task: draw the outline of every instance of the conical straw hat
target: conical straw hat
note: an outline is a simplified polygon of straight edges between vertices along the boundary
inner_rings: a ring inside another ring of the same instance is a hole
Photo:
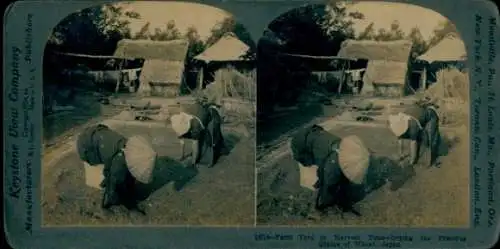
[[[364,180],[368,167],[369,167],[370,155],[368,150],[360,139],[356,136],[352,135],[353,136],[348,136],[342,139],[340,143],[338,156],[339,160],[339,164],[342,171],[347,178],[352,182],[356,184],[362,184]]]
[[[185,134],[189,131],[190,127],[190,121],[194,117],[190,115],[183,112],[174,115],[171,117],[171,121],[172,127],[175,133],[179,136],[181,136]]]
[[[388,119],[389,121],[389,126],[392,132],[398,137],[402,135],[407,131],[409,123],[409,118],[406,114],[399,113],[395,115],[389,115]]]
[[[133,136],[128,139],[125,149],[123,149],[128,168],[131,174],[139,181],[146,184],[151,182],[152,178],[152,174],[155,164],[157,153],[153,149],[151,144],[144,137],[140,136]]]

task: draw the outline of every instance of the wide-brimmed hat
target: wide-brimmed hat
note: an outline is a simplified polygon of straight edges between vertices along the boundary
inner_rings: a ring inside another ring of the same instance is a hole
[[[146,184],[151,182],[153,174],[153,170],[156,162],[157,154],[150,143],[147,139],[141,136],[132,136],[126,141],[126,146],[123,150],[128,168],[131,174],[139,181]]]
[[[339,165],[342,171],[347,178],[352,182],[356,184],[363,184],[368,168],[370,164],[370,153],[360,138],[354,135],[352,135],[343,138],[340,143],[338,151],[338,155]]]
[[[409,116],[402,113],[399,113],[394,115],[389,115],[388,119],[389,123],[389,127],[392,132],[398,137],[402,135],[407,131],[409,124]]]
[[[174,115],[171,117],[171,121],[172,127],[175,133],[179,136],[181,136],[185,134],[189,131],[190,127],[190,123],[193,118],[193,116],[182,112]]]

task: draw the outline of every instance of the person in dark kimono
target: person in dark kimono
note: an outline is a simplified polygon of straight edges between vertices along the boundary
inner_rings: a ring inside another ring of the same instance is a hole
[[[343,212],[351,212],[359,216],[361,214],[353,208],[353,203],[349,194],[350,183],[353,182],[357,184],[361,183],[364,176],[360,174],[355,175],[350,172],[343,170],[341,164],[341,159],[346,157],[348,153],[353,153],[353,159],[358,158],[358,164],[353,166],[359,168],[361,173],[365,173],[368,166],[369,155],[367,150],[352,150],[349,152],[339,150],[343,139],[326,131],[321,127],[317,125],[303,129],[293,136],[290,145],[294,160],[306,167],[317,165],[317,173],[318,181],[313,186],[318,190],[315,199],[314,212],[318,211],[323,215],[327,207],[336,206]]]
[[[409,157],[410,165],[414,165],[418,162],[421,149],[423,145],[427,147],[430,153],[430,159],[428,163],[429,167],[438,166],[437,158],[438,156],[441,137],[439,130],[439,118],[436,105],[431,100],[427,100],[418,103],[395,115],[389,115],[389,124],[391,131],[398,137],[399,151],[399,159],[401,160],[407,157],[404,144],[404,140],[408,140],[410,142],[409,151],[410,149]]]
[[[135,179],[127,167],[126,156],[123,150],[126,146],[128,139],[111,129],[107,125],[99,124],[87,128],[80,134],[77,140],[77,148],[80,159],[86,162],[91,166],[100,164],[104,164],[103,174],[104,178],[100,185],[104,190],[101,207],[107,209],[115,205],[124,205],[127,209],[139,211],[144,214],[144,211],[138,208],[136,199],[134,198],[135,194]]]
[[[186,107],[178,114],[172,116],[171,121],[172,127],[181,141],[182,150],[181,157],[182,161],[185,157],[185,139],[189,139],[193,142],[192,147],[192,155],[190,165],[191,167],[195,167],[198,163],[213,167],[221,155],[227,153],[221,129],[222,119],[219,111],[216,105],[196,103]]]

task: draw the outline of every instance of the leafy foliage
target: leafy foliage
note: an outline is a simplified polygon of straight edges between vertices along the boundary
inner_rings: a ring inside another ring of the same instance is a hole
[[[459,33],[456,27],[451,21],[447,20],[438,25],[438,27],[433,31],[434,35],[433,36],[430,40],[429,42],[429,46],[431,47],[435,45],[441,41],[444,38],[449,35],[456,37],[460,37]]]
[[[292,10],[278,17],[268,26],[269,31],[264,34],[266,39],[272,43],[278,44],[282,44],[283,50],[292,53],[315,55],[336,55],[343,40],[354,37],[353,19],[360,19],[364,16],[360,13],[349,13],[346,5],[336,3],[332,3],[327,5],[321,4],[306,5]]]
[[[118,6],[110,4],[107,4],[84,9],[70,15],[64,19],[54,28],[53,32],[49,38],[47,45],[50,49],[54,49],[59,51],[77,53],[96,54],[94,55],[110,54],[115,48],[118,41],[124,38],[130,38],[130,30],[129,25],[130,21],[122,18],[123,16],[134,19],[140,19],[140,14],[133,12],[128,12],[124,10],[124,6]]]

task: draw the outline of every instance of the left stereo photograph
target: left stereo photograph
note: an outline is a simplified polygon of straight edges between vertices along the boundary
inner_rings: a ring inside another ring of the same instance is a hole
[[[43,62],[43,121],[41,189],[42,226],[120,226],[124,225],[153,226],[253,226],[255,222],[255,139],[256,94],[255,45],[250,34],[230,13],[207,5],[178,2],[158,2],[142,1],[95,5],[72,13],[55,26],[45,46]]]

